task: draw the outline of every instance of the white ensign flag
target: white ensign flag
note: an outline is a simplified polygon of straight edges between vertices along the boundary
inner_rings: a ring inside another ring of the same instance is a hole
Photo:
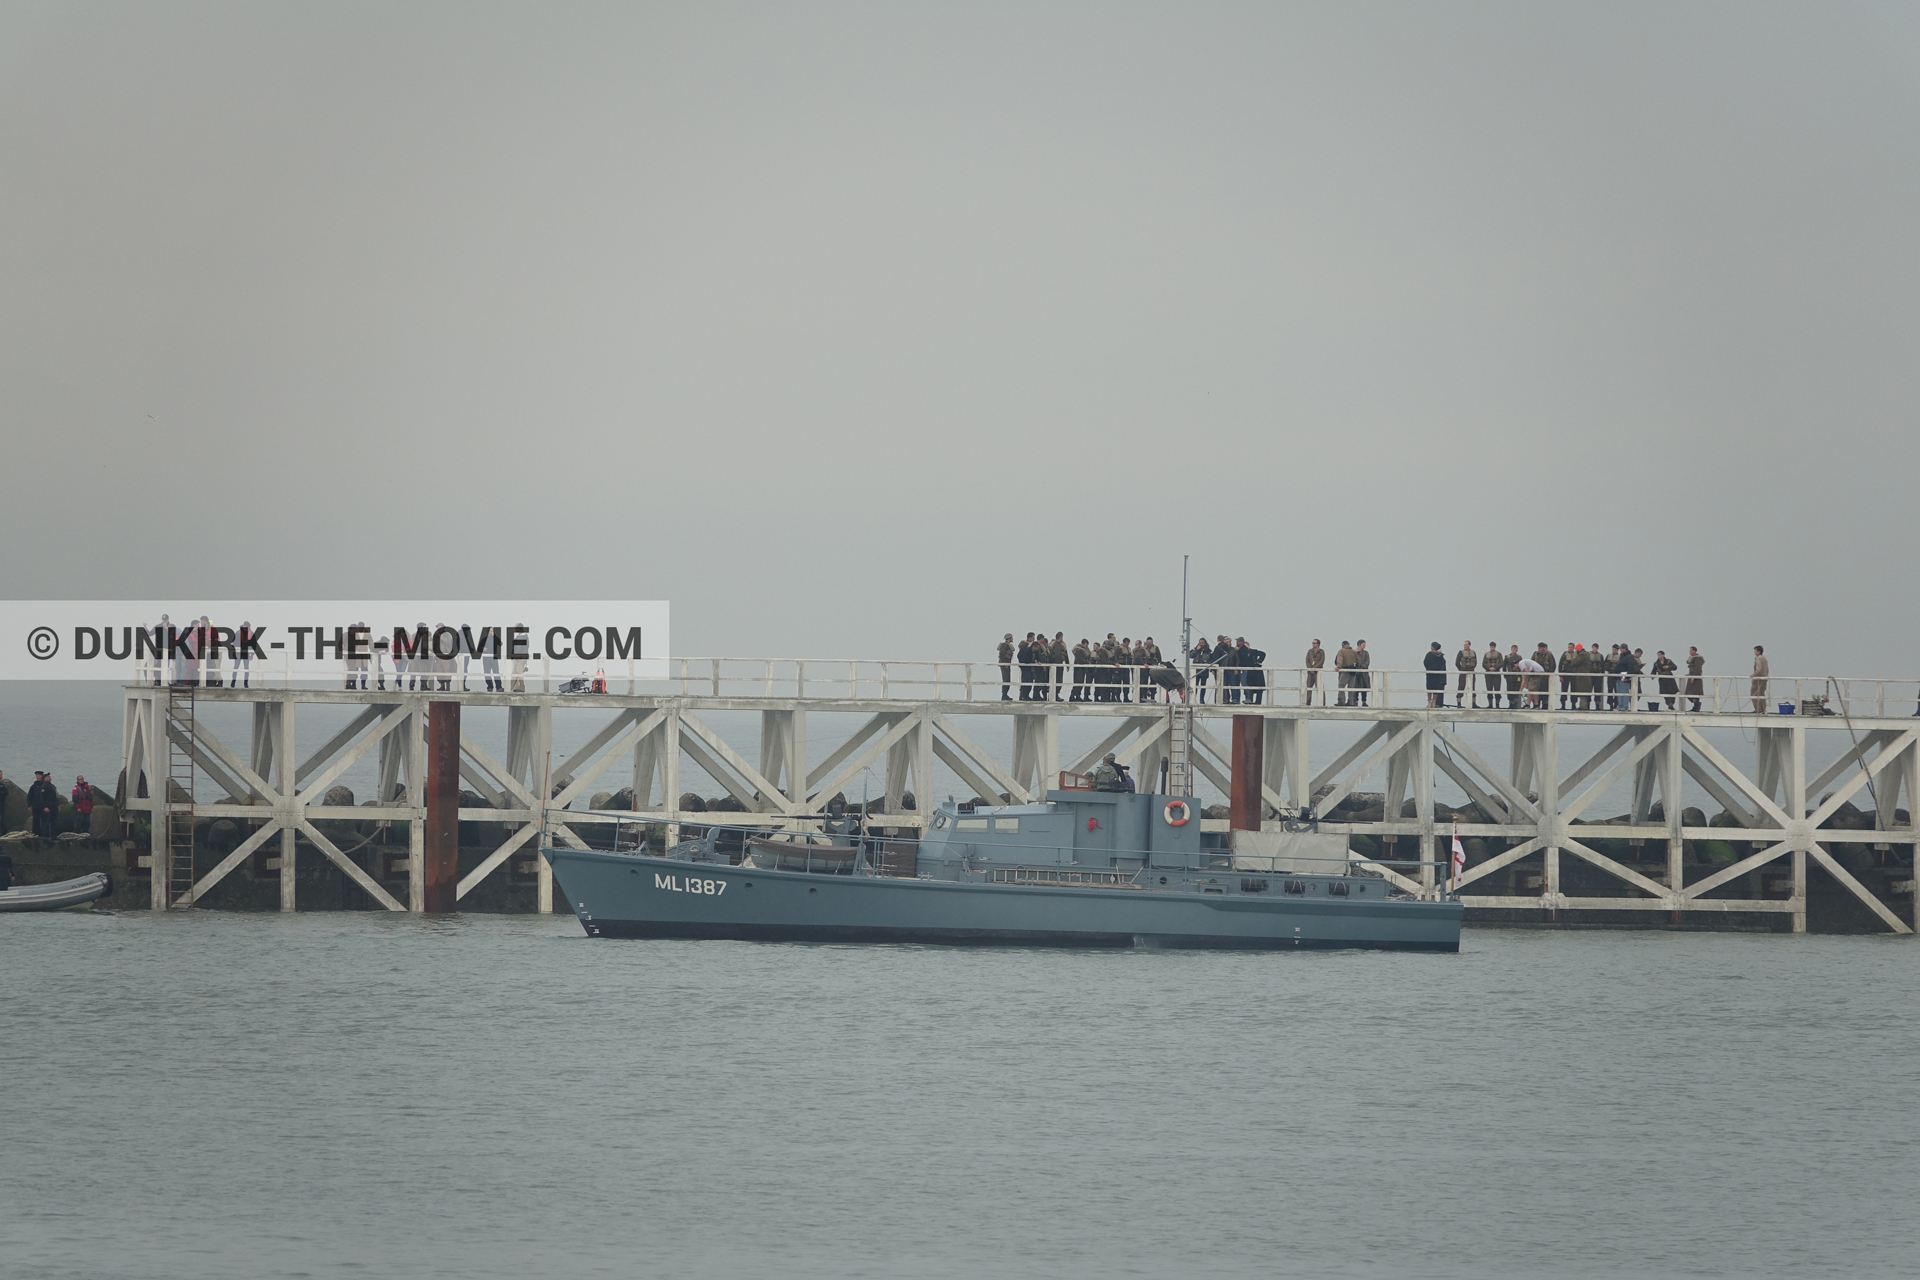
[[[1464,849],[1456,830],[1452,838],[1451,855],[1451,879],[1450,890],[1456,890],[1465,868],[1466,862]]]

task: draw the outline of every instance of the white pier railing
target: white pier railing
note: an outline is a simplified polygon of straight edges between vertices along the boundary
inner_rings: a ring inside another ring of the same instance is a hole
[[[993,703],[1004,700],[1162,703],[1170,694],[1149,676],[1160,668],[1071,663],[1007,668],[997,662],[837,658],[683,657],[669,659],[671,675],[667,681],[639,679],[631,662],[590,669],[547,661],[484,667],[479,657],[463,657],[396,668],[382,659],[339,667],[330,678],[294,674],[291,661],[275,666],[178,660],[141,666],[136,682],[148,685],[187,683],[210,688],[339,688],[402,692],[500,692],[550,694],[585,691],[635,695],[669,693],[706,698]],[[1486,672],[1459,673],[1449,666],[1439,691],[1428,688],[1429,671],[1389,668],[1341,672],[1329,668],[1204,666],[1193,668],[1189,699],[1203,704],[1408,710],[1437,706],[1551,710],[1681,711],[1715,715],[1827,714],[1878,719],[1920,713],[1920,680],[1882,677],[1708,675],[1699,678],[1593,673],[1501,673],[1499,690],[1489,686]]]

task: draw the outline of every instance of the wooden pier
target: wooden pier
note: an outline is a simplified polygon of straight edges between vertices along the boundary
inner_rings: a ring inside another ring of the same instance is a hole
[[[1026,802],[1040,798],[1062,771],[1084,772],[1110,751],[1150,788],[1169,756],[1230,796],[1238,736],[1242,769],[1256,755],[1265,820],[1304,816],[1426,866],[1383,873],[1408,892],[1432,896],[1450,889],[1436,869],[1454,836],[1500,846],[1451,887],[1469,907],[1511,909],[1566,920],[1584,913],[1772,913],[1805,928],[1809,866],[1829,874],[1892,932],[1912,932],[1913,799],[1920,791],[1915,681],[1773,677],[1759,714],[1747,678],[1712,680],[1696,713],[1688,696],[1670,711],[1643,676],[1624,710],[1430,707],[1421,672],[1374,671],[1368,706],[1308,705],[1337,691],[1309,689],[1304,671],[1269,668],[1258,701],[1189,703],[1191,727],[1131,676],[1111,701],[1002,701],[995,664],[764,659],[675,659],[676,678],[604,692],[561,694],[552,673],[523,674],[507,691],[483,691],[479,672],[432,676],[433,688],[128,686],[123,741],[125,812],[150,819],[153,908],[187,908],[277,838],[281,910],[295,910],[295,840],[305,839],[387,910],[447,910],[514,859],[535,861],[539,910],[552,910],[549,869],[530,855],[536,834],[580,847],[615,824],[677,824],[711,818],[679,807],[688,763],[734,798],[756,824],[806,826],[872,766],[884,769],[884,826],[917,831],[936,793],[936,761],[970,794]],[[409,882],[403,899],[315,825],[331,819],[405,823]],[[453,884],[455,822],[506,824],[502,843]],[[328,703],[353,707],[348,723],[301,759],[294,750],[297,716]],[[328,788],[373,753],[380,789],[374,805],[327,806]],[[222,817],[252,828],[240,845],[216,857],[192,844],[196,821]],[[206,727],[204,712],[221,703],[251,708],[251,741],[229,745]],[[1688,842],[1739,842],[1754,851],[1705,875],[1683,861]],[[757,712],[758,749],[743,753],[707,722],[714,712]],[[461,727],[460,709],[505,707],[505,741],[484,743]],[[808,717],[828,714],[851,729],[819,759],[809,758]],[[632,787],[632,810],[581,812],[604,779]],[[1574,761],[1562,757],[1569,726],[1604,726],[1605,743]],[[1593,825],[1592,806],[1618,784],[1629,782],[1626,820]],[[1605,876],[1605,892],[1569,893],[1562,882],[1570,859]],[[587,724],[581,746],[554,760],[556,716]],[[980,726],[1009,717],[1011,749],[1003,755],[980,745]],[[1063,756],[1061,726],[1088,717],[1091,748]],[[1877,894],[1854,874],[1863,854],[1894,869]],[[1716,826],[1681,796],[1689,780],[1721,808]],[[1777,891],[1743,898],[1725,894],[1763,869]],[[1457,822],[1435,818],[1439,787],[1461,797]],[[1351,800],[1370,784],[1379,816],[1356,817]],[[1871,825],[1833,826],[1842,810],[1870,815]],[[1595,845],[1623,841],[1641,855],[1627,860]],[[1504,751],[1487,753],[1485,726],[1498,726]],[[461,787],[484,802],[451,809]]]

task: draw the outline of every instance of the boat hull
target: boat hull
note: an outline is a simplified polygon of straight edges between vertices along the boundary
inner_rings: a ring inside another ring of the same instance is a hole
[[[0,892],[0,913],[60,910],[88,903],[110,895],[112,886],[110,878],[104,873],[94,873],[66,881],[41,885],[15,886]]]
[[[556,848],[545,851],[566,901],[590,936],[613,938],[680,938],[773,941],[910,943],[1118,948],[1141,946],[1218,949],[1380,948],[1452,952],[1459,950],[1460,904],[1388,898],[1382,881],[1352,881],[1380,896],[1300,898],[1282,895],[974,883],[881,877],[819,875]]]

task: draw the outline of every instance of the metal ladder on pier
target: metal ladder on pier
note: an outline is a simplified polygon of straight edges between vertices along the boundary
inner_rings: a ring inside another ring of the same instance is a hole
[[[1168,776],[1167,789],[1169,795],[1188,796],[1193,794],[1192,769],[1193,708],[1183,701],[1170,699],[1169,706]]]
[[[167,712],[168,764],[163,793],[165,870],[156,865],[154,873],[166,876],[166,903],[169,908],[193,905],[194,871],[193,845],[195,822],[194,802],[196,773],[192,747],[195,740],[195,685],[176,685],[169,688]]]

